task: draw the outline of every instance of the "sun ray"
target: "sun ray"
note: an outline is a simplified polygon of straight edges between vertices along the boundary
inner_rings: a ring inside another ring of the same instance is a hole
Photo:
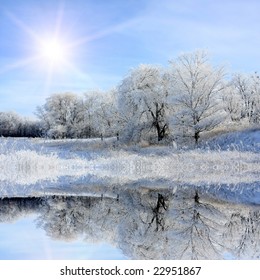
[[[121,24],[114,25],[104,30],[102,30],[94,34],[83,37],[76,40],[69,45],[70,48],[74,48],[84,44],[104,37],[114,33],[117,32],[119,32],[129,27],[138,23],[139,19],[136,18],[136,19],[131,20],[120,23]]]
[[[98,86],[91,77],[91,76],[84,71],[82,71],[79,67],[75,66],[72,62],[64,60],[64,64],[66,67],[68,69],[73,73],[79,78],[87,82],[85,83],[87,84],[91,84],[93,87],[98,88]]]
[[[0,74],[3,74],[12,70],[13,70],[25,67],[34,63],[35,62],[39,61],[40,58],[39,55],[36,55],[34,56],[19,60],[13,63],[7,65],[0,70]]]
[[[49,67],[47,73],[45,81],[43,94],[46,95],[50,92],[50,88],[52,83],[53,73],[53,68],[51,67]]]
[[[54,36],[57,37],[59,36],[61,29],[63,18],[64,12],[64,8],[62,4],[61,2],[60,7],[57,11],[56,21],[55,28]]]
[[[6,11],[5,13],[12,22],[16,25],[22,30],[29,35],[35,40],[38,42],[40,42],[40,38],[38,34],[35,32],[28,26],[22,21],[19,19],[13,14],[9,11]]]

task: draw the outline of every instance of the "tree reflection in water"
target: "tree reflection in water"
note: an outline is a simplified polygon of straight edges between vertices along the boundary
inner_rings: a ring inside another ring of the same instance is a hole
[[[121,248],[127,257],[134,259],[223,259],[228,254],[237,259],[258,259],[260,254],[260,208],[258,204],[242,203],[221,199],[217,196],[217,192],[212,185],[209,193],[202,188],[182,186],[174,189],[170,188],[164,189],[135,188],[122,191],[114,198],[103,195],[99,197],[67,196],[48,196],[33,198],[4,198],[0,200],[0,222],[4,223],[12,221],[31,213],[37,213],[36,225],[44,230],[48,236],[54,239],[70,241],[82,237],[87,242],[107,242]]]

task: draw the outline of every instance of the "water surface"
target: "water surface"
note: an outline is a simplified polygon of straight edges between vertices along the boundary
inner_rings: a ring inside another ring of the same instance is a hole
[[[183,185],[157,189],[145,187],[129,188],[123,191],[117,190],[117,195],[108,197],[104,194],[92,196],[60,195],[33,197],[18,197],[4,198],[0,200],[0,236],[2,241],[0,245],[0,259],[7,259],[171,259],[258,259],[260,255],[260,196],[258,186],[235,186],[227,192],[226,186],[187,186]]]

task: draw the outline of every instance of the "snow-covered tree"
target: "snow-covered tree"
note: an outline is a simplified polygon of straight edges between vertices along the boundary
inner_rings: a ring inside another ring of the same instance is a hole
[[[84,105],[85,103],[85,119],[87,120],[90,134],[93,134],[93,136],[99,136],[103,137],[114,136],[117,134],[120,129],[119,125],[118,114],[116,103],[116,94],[115,90],[112,90],[105,92],[98,90],[93,90],[95,91],[90,91],[85,94]]]
[[[251,83],[251,89],[253,97],[252,98],[252,108],[250,114],[251,119],[249,120],[253,123],[260,123],[260,77],[258,73],[256,71],[253,76],[251,78],[252,82]]]
[[[251,118],[251,114],[253,103],[252,105],[253,99],[253,94],[251,90],[250,81],[250,77],[247,75],[239,74],[235,74],[232,81],[234,88],[235,95],[236,94],[240,96],[241,97],[236,99],[239,100],[240,98],[240,102],[242,107],[241,114],[241,118],[245,118],[245,117],[249,119]]]
[[[71,93],[55,94],[46,99],[46,103],[44,105],[37,108],[37,114],[43,124],[43,128],[47,136],[54,138],[80,138],[95,137],[99,136],[103,137],[116,135],[120,129],[118,126],[118,116],[116,104],[116,96],[115,91],[102,92],[98,90],[93,90],[88,92],[83,96],[81,97]]]
[[[124,79],[118,88],[118,104],[121,118],[124,124],[123,134],[125,139],[129,141],[130,140],[138,141],[145,136],[146,139],[150,132],[155,135],[158,141],[160,141],[165,138],[168,132],[168,127],[169,101],[168,97],[169,93],[168,88],[168,79],[167,75],[163,73],[162,69],[156,66],[148,65],[140,65],[140,66],[132,70],[130,74]]]
[[[37,114],[43,123],[46,134],[51,137],[56,138],[74,138],[80,136],[82,132],[82,123],[84,123],[84,118],[82,113],[83,107],[82,101],[77,95],[70,93],[65,93],[61,94],[55,94],[46,99],[46,103],[42,106],[37,108]]]
[[[220,97],[221,93],[225,87],[223,80],[224,76],[224,71],[222,67],[213,67],[209,62],[207,53],[203,51],[196,51],[196,52],[184,54],[178,57],[178,59],[170,62],[172,67],[173,79],[175,84],[173,89],[175,97],[174,102],[177,108],[177,112],[174,116],[173,124],[179,127],[184,127],[191,136],[194,137],[196,143],[197,143],[202,132],[211,130],[217,126],[222,120],[222,115]]]
[[[226,110],[230,115],[231,119],[237,121],[243,119],[247,119],[249,123],[259,123],[260,117],[260,80],[259,76],[256,71],[253,75],[245,74],[235,74],[231,82],[231,87],[230,85],[229,90],[224,96],[224,105]]]
[[[238,92],[233,84],[231,83],[224,91],[222,99],[223,99],[223,107],[226,112],[232,121],[240,122],[243,112],[243,101],[241,96]]]
[[[22,121],[20,117],[14,112],[0,112],[0,136],[18,136],[19,125],[20,125]]]

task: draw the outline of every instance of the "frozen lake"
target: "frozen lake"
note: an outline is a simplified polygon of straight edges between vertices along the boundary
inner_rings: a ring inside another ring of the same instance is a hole
[[[89,149],[89,141],[58,141],[1,139],[0,152],[0,259],[231,259],[258,259],[260,255],[260,218],[259,151],[226,150],[222,151],[208,150],[172,151],[166,147],[158,147],[137,150],[115,149],[99,149],[98,145]]]

